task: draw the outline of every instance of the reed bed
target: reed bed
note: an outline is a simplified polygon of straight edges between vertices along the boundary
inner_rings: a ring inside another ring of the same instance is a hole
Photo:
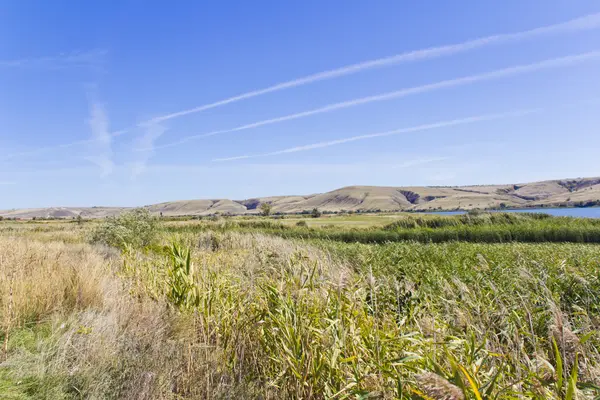
[[[157,226],[152,243],[122,242],[118,248],[84,243],[95,235],[71,223],[74,242],[50,241],[45,231],[0,233],[0,337],[4,345],[0,367],[0,397],[10,399],[202,399],[206,398],[309,399],[596,399],[600,394],[600,248],[590,243],[473,243],[456,241],[423,244],[418,242],[352,243],[314,235],[308,240],[284,238],[270,234],[309,229],[238,226],[204,222],[200,225]],[[499,227],[497,222],[453,227],[391,227],[385,232]],[[547,221],[526,219],[505,226],[523,226]]]

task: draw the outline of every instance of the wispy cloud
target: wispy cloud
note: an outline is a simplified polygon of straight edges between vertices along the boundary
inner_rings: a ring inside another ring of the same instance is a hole
[[[456,44],[426,48],[350,65],[335,69],[321,72],[253,91],[248,92],[225,99],[193,108],[158,116],[146,122],[148,123],[156,123],[200,112],[232,103],[270,93],[353,74],[371,69],[378,68],[454,55],[487,46],[520,41],[543,36],[566,34],[580,31],[591,30],[600,28],[600,13],[595,13],[561,23],[514,33],[501,34],[484,37]]]
[[[564,22],[519,32],[488,36],[456,44],[426,48],[398,54],[388,57],[367,61],[317,73],[235,96],[189,109],[158,116],[147,121],[140,123],[139,126],[145,126],[192,114],[270,93],[353,74],[371,69],[408,63],[454,55],[492,45],[515,42],[547,36],[567,34],[600,28],[600,13],[595,13]],[[48,57],[14,60],[0,60],[0,67],[84,66],[92,64],[107,54],[105,50],[92,50],[94,51],[65,54],[53,57]],[[61,144],[0,156],[0,161],[24,156],[30,156],[85,144],[94,140],[82,140],[69,143]],[[268,123],[273,123],[301,117],[305,115],[292,115],[281,119],[269,120],[264,123],[252,124],[230,130],[218,131],[186,138],[182,141],[158,147],[159,148],[172,146],[202,137],[248,129]],[[134,130],[136,126],[113,132],[112,136],[117,137]]]
[[[351,142],[395,135],[404,134],[463,125],[486,121],[522,116],[535,113],[542,111],[542,109],[538,108],[534,109],[520,110],[506,113],[488,114],[444,121],[388,131],[361,135],[353,136],[330,141],[321,142],[300,146],[285,149],[267,153],[212,159],[219,162],[271,156],[292,153],[301,152],[343,144]]]
[[[109,129],[109,120],[105,108],[103,104],[94,99],[95,96],[90,95],[90,116],[88,123],[92,132],[92,138],[90,144],[90,154],[85,158],[89,161],[97,165],[101,170],[101,176],[105,177],[111,174],[114,168],[114,164],[112,160],[112,147],[111,149],[112,136]]]
[[[90,139],[85,139],[67,143],[43,147],[25,151],[8,154],[0,156],[0,160],[2,161],[15,158],[29,156],[33,156],[53,151],[58,150],[74,147],[81,145],[92,144],[99,140],[96,138],[92,138]],[[110,137],[115,138],[121,136],[126,133],[131,131],[131,129],[122,129],[124,130],[115,131],[110,133]]]
[[[132,163],[131,174],[132,180],[136,178],[146,170],[148,162],[154,153],[154,144],[157,139],[165,133],[166,128],[156,123],[152,123],[144,126],[144,132],[136,140],[134,144],[135,148],[141,148],[145,150],[141,151],[138,151],[133,162]]]
[[[265,173],[276,175],[284,175],[290,173],[315,174],[326,171],[328,172],[343,173],[382,169],[388,170],[393,169],[401,169],[438,163],[452,159],[452,157],[444,156],[429,156],[425,155],[415,157],[409,154],[403,154],[407,159],[403,161],[390,160],[386,161],[355,162],[349,163],[314,163],[310,164],[302,163],[256,163],[234,164],[158,164],[148,165],[146,170],[148,174],[182,175],[189,174],[199,175],[210,174],[210,179],[216,179],[222,173],[238,175],[245,172],[254,174]],[[215,171],[220,171],[216,176]]]
[[[65,53],[54,56],[37,57],[8,60],[0,60],[0,68],[17,68],[48,69],[79,68],[101,68],[103,62],[108,52],[102,49],[96,49],[88,51]]]
[[[536,63],[511,67],[481,74],[452,79],[415,87],[403,89],[378,95],[365,97],[328,105],[320,108],[256,122],[229,129],[210,132],[186,137],[177,141],[154,147],[158,149],[176,146],[195,140],[216,135],[241,131],[258,127],[330,112],[371,103],[396,99],[412,95],[481,82],[514,76],[526,73],[530,73],[552,68],[563,67],[580,63],[594,59],[600,58],[600,50],[586,53],[551,59]]]

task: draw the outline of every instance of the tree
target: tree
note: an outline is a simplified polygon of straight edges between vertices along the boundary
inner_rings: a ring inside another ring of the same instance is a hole
[[[83,219],[81,215],[82,214],[78,214],[76,220],[77,220],[77,224],[80,225],[83,223]]]
[[[312,217],[314,218],[318,218],[320,217],[322,213],[316,208],[314,208],[311,213]]]
[[[261,215],[265,216],[269,216],[271,214],[272,208],[271,204],[267,203],[262,203],[260,207],[261,213]]]

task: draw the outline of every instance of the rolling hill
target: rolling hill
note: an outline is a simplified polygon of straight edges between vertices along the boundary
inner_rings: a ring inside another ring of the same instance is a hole
[[[600,178],[578,178],[518,184],[447,187],[401,187],[355,186],[345,187],[325,193],[302,196],[284,196],[264,197],[241,200],[222,199],[174,201],[145,206],[153,213],[167,216],[227,214],[249,214],[258,213],[260,205],[265,202],[271,204],[274,213],[298,213],[316,208],[326,212],[353,211],[397,211],[406,210],[419,211],[463,209],[509,207],[527,207],[561,205],[574,205],[581,203],[600,202]],[[34,209],[19,209],[0,211],[0,216],[7,218],[73,218],[79,215],[86,218],[101,218],[117,214],[128,209],[117,207],[54,207]]]

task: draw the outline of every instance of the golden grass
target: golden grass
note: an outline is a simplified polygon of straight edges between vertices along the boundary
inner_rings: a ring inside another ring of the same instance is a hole
[[[595,331],[600,329],[594,290],[599,286],[594,271],[597,248],[590,245],[483,245],[463,244],[421,245],[414,243],[379,246],[297,242],[256,233],[223,232],[161,232],[158,243],[144,249],[128,248],[122,253],[109,248],[84,244],[90,226],[70,223],[0,225],[0,336],[6,345],[0,369],[0,399],[202,399],[206,398],[319,399],[329,398],[436,399],[515,398],[564,399],[568,386],[583,399],[599,394],[592,389],[574,389],[572,370],[577,365],[580,381],[597,384],[600,360]],[[170,246],[174,240],[181,249],[189,248],[194,269],[189,269],[185,289],[191,292],[174,303],[171,289],[177,261]],[[563,365],[559,386],[558,364]]]
[[[2,306],[2,329],[8,326],[19,327],[32,322],[39,322],[56,312],[65,312],[97,306],[101,303],[102,294],[101,287],[109,264],[106,258],[96,252],[90,250],[90,246],[82,244],[73,244],[69,245],[59,242],[45,243],[18,238],[0,238],[0,299]]]

